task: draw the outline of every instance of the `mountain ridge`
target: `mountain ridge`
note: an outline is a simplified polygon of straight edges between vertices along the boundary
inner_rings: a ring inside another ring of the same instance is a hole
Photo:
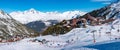
[[[14,19],[8,14],[3,11],[0,11],[0,39],[7,40],[6,41],[11,39],[18,35],[23,36],[27,36],[32,37],[33,36],[37,36],[39,33],[36,32],[31,29],[27,28],[26,26],[22,24],[18,21],[17,21]],[[21,36],[21,38],[22,38],[22,37]],[[2,40],[0,40],[0,41],[1,41]]]
[[[120,8],[119,10],[120,6],[119,8],[120,4],[120,0],[119,0],[115,2],[114,2],[109,5],[96,10],[94,10],[86,14],[89,14],[95,17],[104,17],[105,19],[114,18],[115,19],[116,18],[120,18],[119,15],[120,17]],[[84,14],[84,16],[85,16],[85,15]]]
[[[35,10],[34,8],[31,8],[30,10],[26,10],[26,11],[17,11],[17,12],[11,12],[10,15],[15,19],[21,22],[21,23],[26,24],[33,21],[42,20],[42,21],[47,21],[47,20],[58,20],[58,21],[61,21],[65,19],[72,19],[72,17],[76,17],[76,15],[79,15],[81,16],[84,15],[87,12],[77,11],[75,10],[75,11],[66,11],[67,12],[59,13],[59,12],[55,11],[54,12],[40,12],[41,11]],[[28,17],[30,17],[28,18]],[[29,19],[29,20],[28,19]]]

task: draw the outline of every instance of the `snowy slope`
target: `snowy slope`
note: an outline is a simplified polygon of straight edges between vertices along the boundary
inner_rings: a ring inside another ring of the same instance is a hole
[[[32,8],[32,9],[21,12],[23,11],[21,11],[13,12],[9,14],[15,19],[19,21],[24,24],[28,24],[27,23],[39,20],[45,21],[52,20],[56,20],[61,21],[65,19],[67,20],[72,18],[73,17],[81,16],[85,14],[87,12],[75,11],[67,11],[62,13],[56,12],[58,11],[52,12],[41,12],[36,10]]]
[[[106,10],[106,11],[102,14],[107,13],[109,14],[106,15],[107,19],[112,17],[115,18],[120,18],[120,0],[114,3],[109,6],[110,8]],[[109,12],[110,13],[108,13],[108,12]]]
[[[95,26],[89,26],[86,28],[75,28],[66,34],[57,36],[52,36],[50,35],[37,37],[35,38],[31,38],[25,39],[17,42],[9,43],[4,45],[3,46],[1,42],[0,47],[0,49],[6,50],[10,49],[8,50],[49,50],[47,49],[52,50],[73,50],[77,49],[79,50],[79,49],[83,50],[81,49],[92,50],[97,50],[97,48],[93,48],[91,47],[90,49],[89,45],[96,45],[103,44],[107,42],[107,43],[120,42],[115,40],[116,38],[119,39],[120,37],[120,32],[117,32],[118,28],[119,30],[119,25],[116,24],[120,24],[120,23],[117,23],[113,25],[103,24],[105,25]],[[50,41],[44,44],[43,44],[39,42],[32,42],[28,40],[33,40],[31,39],[36,39],[40,40],[45,39],[48,41]],[[95,37],[95,41],[94,43],[93,32],[95,29],[96,31],[94,33]],[[111,34],[110,34],[106,32],[111,32]],[[108,48],[110,47],[106,47],[104,48]],[[16,46],[18,47],[15,47]]]
[[[103,17],[104,19],[115,18],[113,19],[118,18],[120,18],[120,0],[116,1],[118,2],[114,2],[111,4],[96,10],[94,10],[91,12],[89,12],[89,14],[95,17]]]
[[[20,35],[24,35],[22,34],[27,35],[34,34],[35,32],[33,30],[29,29],[25,26],[19,22],[15,20],[8,14],[1,10],[0,13],[0,39],[9,39],[13,36],[19,34]]]

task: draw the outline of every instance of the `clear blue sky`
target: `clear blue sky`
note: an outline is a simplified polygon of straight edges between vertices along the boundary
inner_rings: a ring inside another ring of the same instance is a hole
[[[84,11],[88,12],[94,10],[92,9],[97,9],[105,6],[108,5],[111,0],[0,0],[0,9],[1,9],[9,13],[13,11],[20,11],[18,10],[22,11],[27,10],[31,8],[33,8],[40,11],[44,12],[51,11],[55,11],[62,12],[72,10],[77,10]]]

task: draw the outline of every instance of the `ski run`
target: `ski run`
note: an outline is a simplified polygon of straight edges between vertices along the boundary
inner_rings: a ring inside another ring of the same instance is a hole
[[[33,38],[27,38],[20,41],[15,42],[1,43],[0,44],[0,49],[3,50],[49,50],[47,49],[52,50],[98,50],[100,49],[85,47],[87,46],[91,46],[104,44],[116,42],[119,42],[120,38],[120,30],[119,32],[120,28],[119,29],[120,25],[119,21],[118,23],[114,22],[113,24],[107,24],[95,26],[89,26],[86,28],[75,28],[69,32],[63,35],[55,36],[49,35],[45,36],[41,36]],[[120,49],[120,48],[117,48],[117,50]],[[110,47],[106,47],[106,49],[108,48]],[[102,47],[101,45],[100,47]]]

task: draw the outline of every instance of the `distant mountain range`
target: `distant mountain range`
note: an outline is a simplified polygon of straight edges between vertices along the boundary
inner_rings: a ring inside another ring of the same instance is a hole
[[[20,11],[10,13],[10,14],[12,17],[13,18],[17,20],[23,24],[24,24],[28,27],[33,29],[38,32],[41,32],[42,31],[49,26],[55,25],[57,23],[61,22],[63,20],[67,20],[81,16],[85,14],[87,12],[77,11],[67,11],[62,13],[56,12],[58,11],[52,12],[41,12],[36,10],[32,8],[32,9],[21,12],[23,11]]]
[[[15,19],[19,21],[24,24],[26,24],[30,22],[37,21],[41,20],[42,21],[54,20],[61,21],[65,19],[65,20],[72,19],[74,17],[75,19],[75,17],[84,15],[86,12],[78,11],[67,11],[62,13],[56,12],[58,11],[52,12],[41,12],[32,8],[29,10],[23,11],[11,12],[10,15]]]

